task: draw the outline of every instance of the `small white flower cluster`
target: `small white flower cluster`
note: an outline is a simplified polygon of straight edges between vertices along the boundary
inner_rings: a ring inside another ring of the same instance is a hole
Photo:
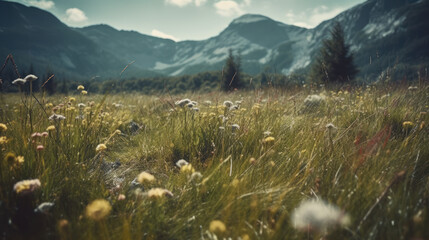
[[[192,111],[198,112],[199,110],[199,108],[195,107],[199,104],[195,101],[193,101],[187,98],[180,100],[175,102],[175,105],[180,107],[184,107],[187,106],[188,108],[194,110]]]
[[[49,118],[49,120],[53,121],[57,121],[64,120],[67,118],[65,116],[58,114],[52,114]]]
[[[234,103],[231,101],[230,101],[226,100],[228,101],[224,101],[223,106],[229,109],[230,111],[237,110],[239,109],[242,102],[243,101],[235,101],[235,103]]]

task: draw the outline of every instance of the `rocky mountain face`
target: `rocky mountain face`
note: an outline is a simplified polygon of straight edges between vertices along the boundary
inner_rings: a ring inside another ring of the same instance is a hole
[[[32,7],[28,7],[15,3],[0,1],[0,57],[12,53],[18,62],[25,66],[31,63],[36,67],[41,69],[49,66],[57,71],[87,77],[97,75],[104,77],[117,76],[124,66],[135,60],[127,72],[127,76],[180,75],[212,70],[221,70],[230,48],[240,54],[244,72],[255,75],[268,67],[285,74],[308,69],[335,21],[340,22],[344,28],[346,39],[355,55],[355,61],[360,70],[360,77],[374,77],[388,67],[429,64],[429,15],[429,0],[369,0],[343,12],[334,18],[323,22],[313,29],[307,29],[285,24],[260,15],[244,15],[236,19],[223,31],[217,36],[201,41],[186,41],[176,42],[146,35],[131,31],[119,31],[107,25],[96,25],[83,28],[71,28],[65,25],[48,12]]]

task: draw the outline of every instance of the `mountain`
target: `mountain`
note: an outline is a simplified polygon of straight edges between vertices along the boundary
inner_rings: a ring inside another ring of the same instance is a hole
[[[373,79],[388,67],[410,68],[429,63],[429,22],[429,0],[369,0],[343,12],[334,18],[323,22],[313,29],[308,29],[285,24],[261,15],[249,14],[240,17],[231,22],[227,28],[218,35],[202,41],[186,41],[176,42],[146,35],[131,31],[121,31],[106,25],[97,25],[80,28],[71,28],[62,23],[51,14],[39,9],[5,1],[0,1],[0,57],[12,53],[17,61],[25,66],[33,63],[36,68],[42,69],[49,65],[54,70],[86,77],[98,75],[105,77],[115,77],[129,62],[133,63],[126,73],[128,77],[135,76],[152,76],[157,74],[172,75],[180,75],[212,70],[221,70],[230,48],[240,53],[243,70],[250,74],[256,74],[269,67],[277,72],[288,74],[297,71],[306,71],[322,45],[323,39],[329,37],[329,32],[335,21],[340,22],[344,28],[346,39],[355,55],[355,61],[359,68],[361,77]]]

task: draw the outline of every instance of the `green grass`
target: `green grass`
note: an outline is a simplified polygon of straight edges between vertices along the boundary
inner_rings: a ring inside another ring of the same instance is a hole
[[[79,95],[78,91],[72,96],[36,96],[39,102],[29,96],[14,94],[2,94],[0,105],[0,123],[7,125],[7,130],[0,133],[5,141],[0,144],[0,224],[3,238],[10,239],[202,239],[304,239],[393,239],[428,238],[429,172],[429,114],[429,87],[422,86],[415,91],[399,88],[372,87],[341,92],[305,88],[286,91],[274,90],[237,92],[229,94],[215,92],[201,95],[193,94],[178,96],[106,95]],[[351,218],[350,226],[331,228],[327,233],[305,232],[294,229],[291,214],[302,200],[319,198],[344,210]],[[96,221],[86,216],[85,209],[94,199],[106,199],[113,208],[103,220]],[[13,191],[14,183],[27,179],[40,179],[41,188],[23,197]],[[190,180],[190,174],[182,171],[174,165],[178,159],[186,159],[203,178]],[[136,188],[130,183],[143,170],[155,176],[156,180]],[[304,99],[310,94],[322,94],[326,97],[324,103],[311,109],[305,108]],[[186,97],[198,102],[199,112],[174,106],[175,101]],[[172,192],[174,197],[149,198],[146,193],[152,188],[163,188]],[[32,210],[43,202],[55,202],[54,207],[46,214],[36,213]],[[240,109],[231,112],[222,105],[225,100],[243,100]],[[227,226],[225,231],[212,233],[208,227],[213,220],[220,220]],[[22,165],[9,163],[4,159],[9,152],[26,159]],[[32,132],[44,132],[51,124],[57,128],[46,137],[31,139]],[[54,108],[67,119],[54,123],[48,120]],[[121,161],[120,167],[107,172],[104,162]],[[128,127],[131,120],[142,127],[134,134]],[[264,131],[270,131],[274,142],[265,142]],[[103,142],[108,149],[97,154],[96,147]],[[326,129],[327,123],[333,123],[337,129],[331,132]],[[238,124],[240,129],[232,131],[231,124]],[[44,150],[36,151],[36,145],[44,145]],[[126,200],[117,200],[120,193],[126,196]],[[85,103],[86,107],[79,110],[78,103]],[[403,126],[406,121],[412,122],[412,126]],[[84,115],[84,120],[75,118],[80,114]],[[210,99],[211,105],[203,104]]]

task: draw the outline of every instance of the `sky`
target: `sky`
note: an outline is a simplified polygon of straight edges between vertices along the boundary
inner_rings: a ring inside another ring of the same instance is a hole
[[[107,24],[117,29],[124,30],[133,30],[144,34],[181,41],[186,40],[203,40],[217,35],[228,26],[232,20],[244,14],[261,14],[284,23],[309,28],[313,28],[323,21],[331,18],[345,10],[365,1],[366,0],[124,0],[120,1],[116,0],[9,0],[30,6],[35,6],[51,12],[58,18],[69,26],[80,27],[97,24]]]

